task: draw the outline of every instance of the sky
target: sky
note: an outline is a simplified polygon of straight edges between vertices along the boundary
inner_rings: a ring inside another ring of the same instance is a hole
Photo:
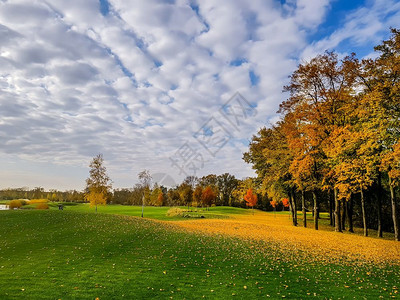
[[[334,0],[167,0],[163,1],[149,0],[0,0],[0,188],[23,187],[67,190],[84,188],[91,159],[101,152],[114,188],[131,187],[137,182],[137,174],[144,169],[149,170],[155,181],[167,185],[178,183],[187,175],[199,176],[229,172],[239,178],[254,176],[253,170],[242,159],[251,138],[261,127],[270,125],[279,119],[277,112],[280,103],[287,97],[281,90],[298,65],[327,50],[335,50],[341,58],[355,51],[359,58],[374,57],[373,47],[390,36],[390,27],[400,28],[400,0]]]

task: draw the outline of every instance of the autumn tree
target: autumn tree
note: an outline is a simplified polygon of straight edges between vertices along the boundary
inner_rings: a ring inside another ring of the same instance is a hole
[[[150,204],[154,206],[160,206],[162,205],[162,201],[161,200],[161,205],[159,199],[160,194],[162,194],[162,190],[160,186],[159,187],[157,183],[155,183],[151,192],[150,197]]]
[[[157,198],[157,201],[156,205],[159,206],[163,206],[164,204],[165,199],[164,194],[162,191],[160,191]]]
[[[369,189],[372,185],[376,176],[379,155],[378,150],[379,146],[373,132],[364,128],[359,128],[360,122],[351,126],[347,126],[342,128],[338,128],[332,135],[331,140],[333,141],[332,146],[327,152],[330,156],[336,158],[337,161],[333,167],[334,176],[336,181],[335,187],[337,190],[336,201],[339,202],[341,198],[345,202],[351,202],[353,194],[360,193],[362,215],[364,231],[364,236],[368,235],[366,208],[366,196],[365,191]],[[351,221],[352,216],[351,211],[346,209],[346,206],[343,206],[343,212],[345,216],[347,210],[347,216],[350,221],[350,230],[352,226]],[[341,231],[344,227],[344,220],[337,219],[336,227]]]
[[[252,208],[253,213],[254,215],[254,207],[257,203],[257,195],[255,194],[253,194],[253,190],[250,188],[249,190],[248,188],[246,195],[244,197],[245,202],[246,200],[246,205]]]
[[[289,148],[287,136],[286,132],[291,132],[287,129],[288,123],[285,118],[270,128],[263,128],[253,137],[249,147],[249,151],[245,153],[243,158],[247,162],[252,164],[261,182],[260,190],[262,194],[266,194],[271,198],[278,202],[281,198],[286,197],[290,199],[292,207],[292,217],[293,225],[297,226],[297,216],[295,192],[295,183],[291,174],[289,168],[293,160],[292,152]]]
[[[281,201],[284,208],[289,208],[290,206],[289,199],[285,198],[284,197]]]
[[[86,192],[85,199],[90,202],[90,205],[96,207],[96,213],[97,211],[97,205],[106,204],[107,195],[111,188],[112,187],[110,177],[107,175],[106,168],[104,165],[104,160],[102,154],[98,154],[98,155],[94,157],[89,165],[90,169],[89,176],[86,180]]]
[[[217,199],[219,198],[220,192],[219,188],[218,183],[217,175],[213,174],[209,174],[198,179],[198,185],[201,185],[203,188],[204,189],[208,186],[212,189],[214,194],[215,194],[214,204],[217,204]]]
[[[182,200],[184,204],[186,204],[189,210],[191,204],[193,200],[193,192],[192,185],[189,184],[185,182],[183,182],[179,187],[179,192]]]
[[[177,188],[170,188],[167,193],[167,198],[170,206],[171,205],[181,205],[181,197],[179,192]]]
[[[395,148],[398,143],[400,136],[400,59],[400,31],[396,29],[392,29],[392,34],[390,38],[374,48],[379,56],[375,59],[354,60],[351,67],[352,70],[358,80],[358,90],[361,90],[360,95],[357,102],[349,111],[358,116],[354,126],[350,129],[356,129],[355,134],[362,137],[358,152],[362,151],[363,164],[367,163],[369,168],[369,172],[373,172],[373,178],[369,180],[370,186],[372,186],[371,180],[377,184],[378,189],[382,190],[382,185],[381,180],[383,172],[387,174],[389,182],[390,197],[392,209],[392,217],[395,235],[395,239],[399,240],[399,219],[397,210],[398,206],[396,196],[396,185],[393,179],[396,172],[390,172],[396,167]],[[377,191],[378,236],[382,236],[382,222],[381,218],[382,202],[381,198],[383,193]],[[365,166],[362,166],[361,172],[365,172]],[[357,158],[361,158],[359,153]]]
[[[193,193],[193,203],[195,206],[199,206],[202,202],[202,197],[203,189],[201,185],[197,185],[194,190]]]
[[[211,186],[206,186],[202,193],[202,202],[206,207],[210,207],[213,202],[215,201],[216,197],[216,195]]]
[[[231,191],[232,196],[235,200],[233,204],[237,205],[242,206],[244,201],[244,197],[249,189],[253,189],[257,188],[255,186],[254,179],[249,177],[242,180],[239,180],[235,188]]]
[[[273,209],[274,214],[275,214],[276,208],[278,204],[279,203],[275,200],[271,200],[270,203],[270,205]]]
[[[288,138],[290,147],[293,151],[294,157],[291,167],[291,172],[297,180],[299,185],[305,187],[311,192],[314,203],[314,227],[318,229],[319,200],[317,191],[323,189],[323,180],[328,172],[326,155],[324,151],[324,146],[332,131],[343,122],[343,113],[342,108],[344,103],[352,98],[355,76],[348,67],[347,60],[352,60],[351,56],[340,62],[335,52],[326,52],[299,66],[297,70],[292,74],[290,83],[283,90],[290,93],[290,97],[280,105],[280,112],[287,115],[291,114],[295,120],[295,135]]]
[[[374,48],[380,55],[376,60],[373,69],[374,80],[373,91],[378,95],[377,100],[382,108],[383,114],[378,115],[382,130],[382,141],[383,145],[382,162],[381,168],[388,173],[389,184],[395,240],[400,242],[400,228],[398,210],[398,203],[396,195],[396,190],[399,186],[400,174],[399,170],[400,156],[399,143],[400,145],[400,49],[400,30],[396,29],[391,29],[392,34],[390,38]]]

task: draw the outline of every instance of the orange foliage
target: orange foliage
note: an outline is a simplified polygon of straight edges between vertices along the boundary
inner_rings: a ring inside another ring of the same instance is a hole
[[[290,206],[289,200],[286,198],[284,198],[280,201],[282,201],[283,206],[287,208],[288,207]]]
[[[275,200],[271,200],[270,203],[271,206],[275,209],[278,204],[279,203]]]
[[[253,192],[251,188],[250,187],[247,191],[247,193],[244,197],[245,202],[246,200],[246,205],[252,207],[254,207],[257,203],[257,195],[255,194],[253,194]]]
[[[161,192],[160,192],[157,198],[157,204],[158,206],[162,206],[164,202],[164,194]]]
[[[210,186],[208,186],[203,190],[202,195],[202,201],[205,206],[211,206],[212,202],[215,200],[216,196],[213,190]]]

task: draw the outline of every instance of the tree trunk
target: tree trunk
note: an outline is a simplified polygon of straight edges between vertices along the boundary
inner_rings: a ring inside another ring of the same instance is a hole
[[[330,226],[334,226],[333,208],[332,193],[332,192],[330,189],[329,194],[329,212],[330,222]]]
[[[392,179],[389,175],[389,183],[391,198],[392,214],[394,229],[395,240],[398,241],[400,241],[399,230],[399,224],[398,219],[397,206],[394,188],[392,183]]]
[[[319,209],[318,200],[315,190],[313,190],[312,193],[314,205],[314,226],[315,230],[318,230],[318,218],[319,214],[318,209]]]
[[[346,221],[346,200],[342,200],[341,203],[342,201],[342,211],[341,209],[342,215],[341,220],[342,222],[342,226],[341,224],[342,231],[346,230],[346,225],[345,227]]]
[[[377,229],[377,236],[379,237],[383,237],[382,222],[382,200],[381,198],[383,193],[382,192],[381,174],[382,173],[378,172],[378,188],[376,196],[377,196],[377,215],[378,221],[377,219],[378,224]]]
[[[368,232],[366,216],[365,207],[365,203],[364,192],[362,188],[360,189],[361,201],[362,214],[363,224],[364,232],[364,236],[368,236]]]
[[[353,195],[352,194],[348,202],[347,200],[347,206],[346,204],[347,209],[347,213],[349,229],[348,231],[354,233],[353,224],[353,198],[352,200]]]
[[[144,195],[142,198],[142,209],[141,216],[143,219],[144,213]]]
[[[302,202],[302,206],[303,220],[303,226],[306,227],[307,227],[307,221],[306,216],[307,218],[306,212],[305,199],[304,190],[301,191]]]
[[[342,232],[340,216],[340,201],[339,203],[337,192],[338,192],[336,188],[334,189],[334,193],[335,211],[335,231],[338,232]]]
[[[294,189],[292,187],[290,195],[291,201],[290,200],[291,205],[292,221],[294,226],[297,226],[297,215],[296,202],[296,198]]]

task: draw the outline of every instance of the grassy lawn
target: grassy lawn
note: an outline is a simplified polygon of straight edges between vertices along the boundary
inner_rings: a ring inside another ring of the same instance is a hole
[[[141,299],[148,298],[197,299],[203,297],[213,299],[236,298],[240,299],[265,298],[363,298],[375,299],[381,297],[387,298],[396,296],[399,282],[400,268],[394,265],[376,265],[343,259],[342,263],[318,263],[300,251],[286,250],[273,243],[242,239],[220,235],[211,236],[199,233],[190,233],[180,229],[176,226],[145,219],[101,213],[95,214],[68,208],[63,211],[50,210],[46,211],[32,210],[0,211],[0,299],[94,299],[98,297],[102,299]],[[131,214],[138,213],[132,209]]]
[[[246,210],[238,208],[228,207],[213,207],[208,210],[201,208],[190,207],[188,214],[193,218],[198,218],[202,216],[206,218],[227,218],[231,215],[240,214],[247,214],[251,213],[250,210]],[[110,205],[98,206],[98,213],[102,213],[124,215],[141,217],[142,207],[138,206]],[[171,217],[167,216],[167,212],[172,207],[160,207],[144,206],[144,218],[163,220],[185,220],[185,218],[179,217]],[[64,210],[93,213],[95,212],[95,207],[92,207],[88,204],[78,204],[76,205],[69,205],[64,207]],[[54,204],[50,203],[53,209],[58,209],[58,204]],[[187,210],[187,207],[183,206],[180,209]]]

